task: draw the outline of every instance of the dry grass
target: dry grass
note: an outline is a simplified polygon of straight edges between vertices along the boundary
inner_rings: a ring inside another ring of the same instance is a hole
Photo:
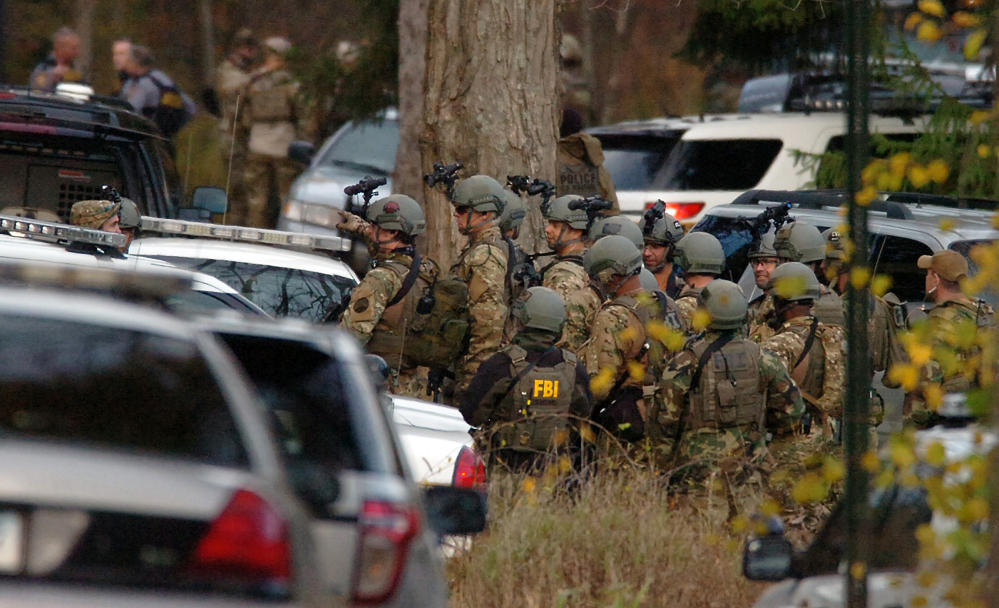
[[[724,511],[708,509],[706,501],[668,495],[660,477],[639,472],[605,472],[579,487],[573,497],[524,481],[523,477],[494,478],[491,483],[489,531],[478,537],[470,548],[452,558],[448,565],[453,607],[498,608],[532,606],[580,607],[669,606],[673,608],[733,608],[750,606],[765,586],[747,581],[740,575],[742,539],[729,532]]]

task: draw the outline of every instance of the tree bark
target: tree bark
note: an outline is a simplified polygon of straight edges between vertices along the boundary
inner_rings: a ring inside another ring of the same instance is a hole
[[[427,19],[429,0],[400,0],[399,17],[399,96],[400,140],[393,177],[393,191],[411,196],[422,204],[424,200],[423,192],[422,167],[420,160],[419,138],[423,120],[423,87],[426,64],[427,37]]]
[[[211,8],[211,0],[199,0],[200,19],[202,28],[202,84],[209,87],[214,86],[215,80],[215,52],[214,25]]]
[[[96,7],[96,0],[77,0],[77,18],[75,30],[79,37],[81,44],[79,57],[76,63],[77,69],[84,75],[87,80],[91,80],[91,71],[93,56],[94,28],[94,14]]]
[[[522,174],[554,180],[559,113],[557,94],[557,55],[559,43],[555,33],[555,0],[430,0],[428,14],[429,35],[426,59],[424,109],[420,145],[422,173],[430,173],[434,162],[450,163],[459,160],[467,167],[462,175],[487,174],[504,183],[507,175]],[[447,268],[460,250],[461,241],[454,225],[451,205],[439,190],[424,188],[428,224],[426,250]],[[541,217],[536,204],[528,204],[529,212],[521,230],[521,243],[528,252],[544,247]]]

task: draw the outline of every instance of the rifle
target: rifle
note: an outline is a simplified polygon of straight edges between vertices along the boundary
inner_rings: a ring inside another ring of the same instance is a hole
[[[586,230],[588,233],[596,219],[601,219],[604,215],[604,211],[613,208],[613,203],[595,195],[581,199],[577,199],[569,202],[567,207],[571,210],[584,210],[588,217]]]
[[[363,203],[360,209],[362,218],[366,216],[366,212],[373,196],[377,194],[376,190],[379,186],[386,185],[387,179],[383,177],[379,178],[374,178],[366,176],[356,184],[344,188],[344,193],[349,197],[346,207],[346,211],[350,213],[355,213],[357,206],[354,201],[354,197],[359,194],[363,196]]]
[[[542,206],[548,203],[550,199],[554,197],[556,193],[555,185],[550,180],[542,180],[538,178],[531,178],[525,175],[507,176],[507,184],[514,193],[521,197],[525,193],[529,196],[536,196],[540,195],[542,198]]]
[[[460,160],[448,165],[439,162],[434,164],[432,172],[424,176],[424,180],[427,186],[432,188],[439,184],[444,184],[446,193],[449,199],[452,198],[455,182],[457,178],[457,172],[465,167]]]
[[[665,217],[665,202],[661,200],[657,200],[655,204],[648,208],[643,216],[643,233],[645,237],[651,237],[653,233],[655,224],[657,221]]]
[[[101,193],[105,199],[115,203],[120,206],[122,203],[122,199],[116,189],[109,185],[105,184],[101,186]]]
[[[783,204],[768,207],[765,211],[755,218],[748,220],[749,228],[754,242],[756,242],[768,231],[772,222],[775,231],[779,230],[782,226],[790,220],[788,213],[791,208],[791,203],[781,203]]]

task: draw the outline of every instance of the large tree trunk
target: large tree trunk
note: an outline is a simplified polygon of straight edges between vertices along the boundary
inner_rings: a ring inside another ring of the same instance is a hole
[[[76,62],[77,69],[84,75],[86,80],[90,80],[92,76],[91,70],[93,61],[94,23],[94,13],[96,9],[96,0],[77,0],[76,6],[77,10],[77,17],[75,29],[80,38],[81,45],[79,58]]]
[[[215,52],[214,25],[211,8],[211,0],[199,0],[200,19],[202,30],[202,85],[209,87],[214,86],[215,80]]]
[[[428,14],[429,35],[426,59],[424,110],[420,146],[422,173],[430,173],[435,162],[451,163],[458,159],[467,167],[462,175],[487,174],[504,183],[507,175],[524,174],[554,180],[559,109],[557,103],[557,41],[555,26],[555,0],[430,0]],[[451,206],[439,189],[424,189],[428,222],[426,250],[446,268],[453,261],[461,245],[452,217]],[[529,252],[544,246],[538,205],[529,204],[529,214],[522,227],[521,242]]]
[[[393,191],[409,195],[423,204],[422,168],[419,153],[419,140],[423,119],[423,87],[426,62],[427,38],[427,15],[429,0],[399,0],[399,96],[400,140],[393,177]]]

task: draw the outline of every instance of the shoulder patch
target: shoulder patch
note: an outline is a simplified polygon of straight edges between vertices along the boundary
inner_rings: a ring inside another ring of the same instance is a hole
[[[369,308],[369,301],[367,297],[358,299],[353,306],[353,311],[357,313],[361,313],[365,311]]]

